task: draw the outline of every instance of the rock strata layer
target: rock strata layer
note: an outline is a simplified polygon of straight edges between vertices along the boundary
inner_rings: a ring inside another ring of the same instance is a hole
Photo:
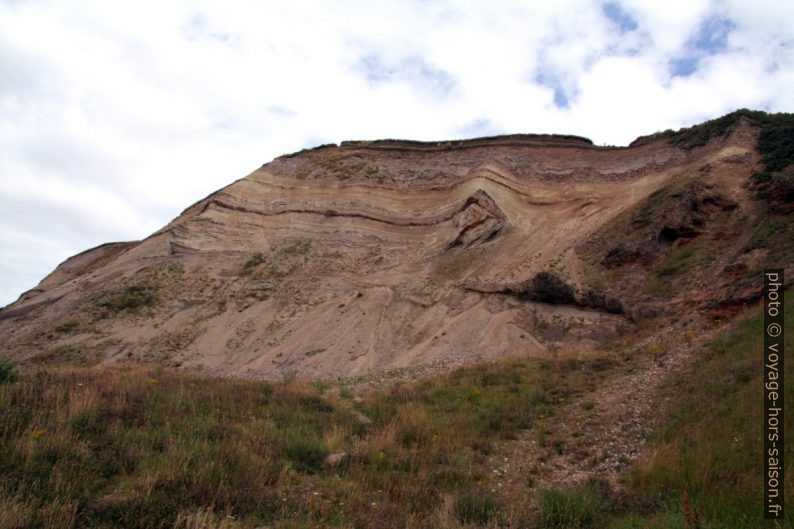
[[[520,135],[447,142],[418,142],[391,140],[346,142],[283,156],[189,207],[171,223],[142,241],[106,244],[68,259],[34,289],[0,312],[0,334],[9,356],[21,362],[151,362],[239,376],[329,378],[362,376],[375,371],[445,365],[517,354],[543,356],[570,343],[585,351],[615,336],[615,328],[648,309],[645,298],[594,281],[595,275],[629,266],[652,266],[666,249],[707,232],[710,217],[730,208],[747,212],[736,190],[705,183],[685,194],[686,203],[660,210],[660,231],[653,240],[615,240],[608,252],[588,260],[580,250],[611,224],[683,175],[696,173],[708,164],[713,175],[723,170],[749,177],[758,162],[752,130],[741,126],[733,135],[689,152],[660,139],[629,148],[596,147],[587,139],[569,136]]]

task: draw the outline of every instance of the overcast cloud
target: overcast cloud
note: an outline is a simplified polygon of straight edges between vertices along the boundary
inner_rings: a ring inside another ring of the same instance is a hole
[[[0,4],[0,305],[12,302],[70,255],[107,241],[140,239],[164,225],[187,206],[281,154],[322,143],[391,137],[431,140],[520,132],[568,133],[589,136],[595,143],[625,145],[640,134],[689,125],[742,107],[794,112],[794,2],[667,0],[517,2],[373,1],[80,2],[12,0]]]

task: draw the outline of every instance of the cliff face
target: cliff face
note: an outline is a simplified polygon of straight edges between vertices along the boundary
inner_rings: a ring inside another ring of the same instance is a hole
[[[751,178],[761,162],[755,147],[758,130],[743,120],[729,134],[694,149],[682,149],[663,137],[628,148],[599,148],[577,137],[523,135],[434,143],[387,140],[319,147],[279,158],[188,208],[175,220],[143,241],[103,245],[69,259],[18,301],[0,311],[0,332],[9,358],[32,363],[145,361],[255,377],[350,377],[380,370],[430,367],[513,354],[543,355],[572,343],[584,351],[614,337],[618,326],[676,309],[709,314],[758,297],[747,285],[737,291],[737,274],[749,276],[779,254],[746,246],[767,211],[752,197]],[[657,273],[670,258],[689,252],[689,257],[713,254],[714,261],[688,276]]]

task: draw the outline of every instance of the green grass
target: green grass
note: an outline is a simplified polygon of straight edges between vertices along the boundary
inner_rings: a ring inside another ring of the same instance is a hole
[[[794,224],[789,215],[777,215],[769,213],[760,220],[745,250],[760,249],[768,249],[768,256],[762,268],[784,268],[794,260]]]
[[[475,524],[482,525],[498,519],[499,507],[495,498],[489,494],[484,494],[481,492],[474,491],[467,492],[459,496],[455,505],[455,514],[458,521],[465,524]]]
[[[743,117],[760,130],[756,147],[763,159],[764,168],[754,178],[760,196],[788,203],[794,201],[794,176],[791,171],[786,171],[794,162],[794,114],[784,113],[770,113],[741,109],[716,119],[668,134],[670,142],[679,147],[690,149],[704,145],[714,138],[728,136]]]
[[[668,253],[660,263],[655,267],[654,272],[657,277],[674,276],[685,270],[690,268],[692,258],[696,256],[696,251],[699,247],[694,243],[680,245],[676,247]]]
[[[675,131],[670,130],[655,134],[647,139],[666,137],[672,144],[685,149],[691,149],[705,145],[712,139],[727,136],[735,129],[741,119],[745,118],[752,124],[760,129],[758,141],[758,150],[764,156],[765,170],[770,172],[779,171],[794,161],[794,114],[780,113],[771,113],[741,109],[720,117],[686,128]]]
[[[682,498],[664,503],[626,491],[618,492],[605,482],[593,481],[578,486],[544,491],[541,500],[541,526],[545,529],[688,529],[719,529],[721,525],[704,521],[701,514],[697,514],[697,527],[695,523],[695,510],[697,506]],[[686,507],[689,510],[687,526]]]
[[[652,224],[654,217],[661,208],[669,203],[674,199],[679,199],[685,195],[695,184],[695,180],[691,177],[679,176],[664,186],[654,191],[644,200],[637,205],[630,209],[626,216],[630,219],[630,226],[637,230],[640,236],[646,236],[651,233],[643,229]]]
[[[570,489],[553,489],[544,492],[541,500],[541,504],[544,527],[550,529],[588,529],[602,527],[608,514],[608,506],[594,486],[583,486]]]
[[[760,130],[756,146],[763,159],[763,169],[755,175],[754,181],[757,186],[758,196],[788,203],[794,201],[794,173],[786,170],[791,168],[794,163],[794,114],[786,113],[771,113],[741,109],[718,118],[676,131],[669,130],[634,140],[638,145],[659,138],[665,138],[673,145],[689,150],[705,145],[714,138],[724,138],[734,131],[741,119],[745,119]]]
[[[479,364],[411,382],[361,392],[350,386],[290,381],[276,384],[224,379],[131,366],[83,368],[27,369],[0,385],[0,528],[144,528],[333,527],[376,528],[464,527],[635,528],[684,528],[681,496],[686,491],[706,528],[765,527],[758,521],[761,501],[760,388],[761,319],[756,313],[702,352],[692,372],[668,389],[673,405],[650,441],[647,454],[626,476],[627,497],[617,498],[610,489],[594,485],[545,491],[540,499],[540,511],[533,514],[529,496],[505,498],[491,494],[489,458],[500,444],[515,438],[521,431],[554,420],[555,404],[588,394],[610,370],[600,368],[605,359],[541,361],[518,359]],[[791,505],[791,449],[786,452],[787,504]],[[325,464],[328,454],[347,454],[338,465]],[[787,298],[786,324],[792,328],[792,297]],[[790,383],[785,398],[792,403]],[[794,420],[787,409],[786,425]]]
[[[752,235],[747,249],[766,248],[773,248],[779,244],[792,241],[788,237],[792,235],[791,220],[785,217],[767,216],[761,221]],[[785,236],[786,240],[780,240]]]
[[[651,439],[644,456],[636,462],[624,478],[625,497],[616,497],[591,484],[572,488],[546,490],[541,501],[543,527],[559,529],[581,529],[607,527],[611,529],[682,529],[693,526],[696,511],[702,529],[792,528],[791,514],[782,522],[764,522],[762,518],[763,492],[762,392],[763,318],[759,308],[705,349],[691,372],[667,388],[672,404],[660,422],[661,426]],[[785,504],[790,507],[794,498],[794,467],[791,443],[786,443]],[[787,434],[794,419],[794,388],[788,383],[785,394]],[[786,298],[785,326],[794,328],[794,297],[789,294]],[[789,380],[794,374],[790,361],[785,372]],[[685,507],[688,503],[690,526],[686,525]],[[786,340],[786,349],[791,350],[791,338]]]
[[[155,306],[157,299],[151,288],[140,285],[126,286],[121,292],[111,295],[98,304],[99,306],[111,312],[130,311],[135,311],[141,308]]]
[[[750,119],[754,122],[764,119],[768,114],[764,112],[752,111],[742,109],[718,118],[701,123],[691,127],[681,129],[671,135],[670,142],[675,145],[687,149],[691,149],[705,145],[713,138],[724,137],[730,134],[737,125],[741,117],[745,117]]]
[[[726,240],[697,237],[682,245],[681,240],[671,244],[660,244],[656,252],[629,265],[607,268],[602,260],[608,250],[616,247],[616,241],[633,242],[658,238],[661,225],[656,218],[661,212],[675,206],[676,202],[682,202],[698,183],[691,177],[686,175],[678,175],[665,185],[652,193],[646,198],[620,214],[600,229],[597,236],[577,248],[577,254],[591,267],[586,279],[588,286],[601,289],[610,289],[617,293],[617,297],[632,296],[639,292],[655,297],[668,296],[673,283],[689,279],[681,273],[686,270],[704,273],[713,263],[709,260],[711,256],[722,254],[731,242]],[[723,217],[713,220],[724,225],[727,232],[737,220]]]
[[[684,516],[681,511],[673,508],[668,508],[660,512],[645,516],[636,514],[628,514],[615,517],[608,523],[608,529],[685,529],[687,528]],[[702,529],[709,529],[709,526],[701,523]]]
[[[637,492],[664,497],[672,501],[687,492],[705,520],[714,527],[729,528],[765,527],[760,520],[763,488],[762,483],[762,385],[763,317],[757,309],[755,315],[742,321],[725,337],[715,342],[703,352],[691,374],[677,386],[670,388],[671,394],[676,395],[673,408],[650,444],[648,455],[632,471],[630,483]],[[791,443],[786,444],[786,505],[792,504],[794,486]],[[787,384],[784,399],[787,405],[785,423],[790,426],[794,420],[794,386]],[[785,323],[788,328],[794,328],[794,297],[786,295]],[[785,372],[790,380],[794,374],[790,361]],[[786,348],[791,351],[791,339],[787,337]],[[790,520],[780,527],[792,527]]]
[[[483,489],[489,470],[485,464],[496,444],[533,425],[539,417],[553,414],[552,402],[593,388],[596,383],[588,362],[536,362],[513,360],[461,369],[419,381],[363,393],[361,402],[352,400],[349,388],[336,391],[326,384],[270,383],[219,379],[132,366],[27,370],[14,381],[0,386],[0,528],[201,527],[439,527],[482,526],[500,522],[520,527],[514,506],[502,504]],[[326,465],[327,454],[349,453],[342,465]],[[365,425],[355,413],[363,413],[373,421]]]
[[[100,361],[100,357],[97,350],[82,350],[73,345],[59,345],[52,348],[42,349],[27,360],[30,365],[51,366],[73,366],[85,367],[94,365]]]

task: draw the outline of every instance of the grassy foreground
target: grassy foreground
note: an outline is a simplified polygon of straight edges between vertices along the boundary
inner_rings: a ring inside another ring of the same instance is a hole
[[[704,351],[690,374],[667,389],[672,405],[645,454],[626,475],[623,494],[601,482],[574,489],[545,491],[537,511],[529,496],[506,499],[489,494],[487,458],[498,444],[554,414],[557,404],[594,390],[604,375],[602,358],[542,362],[520,359],[478,365],[406,384],[353,394],[350,389],[291,381],[275,384],[214,378],[137,366],[29,371],[14,376],[5,365],[0,385],[0,528],[113,528],[117,527],[205,529],[255,527],[292,528],[324,527],[379,528],[544,527],[562,529],[678,529],[695,527],[712,528],[776,527],[761,522],[761,384],[762,318],[757,310]],[[786,454],[786,506],[794,509],[792,439],[789,433]],[[794,383],[788,382],[785,396],[787,433],[791,431]],[[794,330],[794,299],[787,295],[786,325]],[[793,362],[785,369],[791,382]]]
[[[525,505],[503,505],[484,488],[486,458],[496,443],[532,426],[536,418],[553,413],[552,404],[586,390],[595,382],[588,362],[534,362],[514,360],[459,370],[417,382],[353,396],[348,390],[333,391],[321,385],[224,380],[138,367],[63,369],[25,373],[0,386],[0,528],[180,527],[184,528],[249,527],[446,527],[510,525],[518,527],[528,522]]]
[[[794,509],[794,458],[792,428],[794,417],[794,363],[790,360],[785,366],[785,431],[786,439],[784,483],[787,521],[775,522],[762,520],[763,490],[763,407],[762,369],[763,351],[763,317],[760,308],[707,348],[686,378],[675,382],[667,390],[672,405],[661,421],[662,426],[651,439],[644,457],[638,460],[625,478],[624,484],[634,497],[647,500],[627,505],[597,483],[574,489],[547,491],[542,500],[546,527],[562,529],[684,529],[712,529],[791,528]],[[786,296],[785,325],[789,331],[786,337],[786,350],[791,353],[794,324],[794,298],[789,291]]]
[[[732,528],[765,527],[760,519],[763,502],[763,434],[762,430],[763,414],[763,314],[757,309],[752,316],[739,323],[727,336],[714,342],[704,353],[687,379],[670,388],[671,393],[678,396],[663,428],[657,433],[647,457],[638,463],[630,481],[640,491],[665,495],[689,493],[693,510],[697,509],[705,520],[711,520],[709,527]],[[794,503],[794,438],[791,434],[794,421],[794,362],[790,361],[785,364],[785,419],[786,438],[785,463],[785,490],[788,521],[778,526],[790,528]],[[794,298],[789,291],[785,298],[786,352],[791,353],[794,330]]]

